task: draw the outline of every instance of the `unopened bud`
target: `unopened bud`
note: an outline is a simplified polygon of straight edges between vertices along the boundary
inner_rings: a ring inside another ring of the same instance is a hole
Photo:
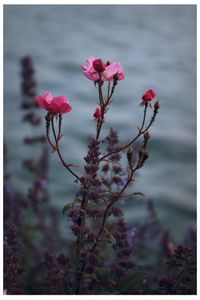
[[[134,151],[133,147],[129,147],[128,151],[127,152],[127,159],[130,166],[132,165],[132,160]]]
[[[144,134],[144,138],[145,140],[149,140],[150,139],[150,135],[148,131],[147,130]]]
[[[93,115],[95,119],[99,120],[100,118],[101,120],[101,108],[100,107],[96,108],[96,109]]]
[[[139,156],[143,163],[146,159],[148,159],[149,156],[148,151],[143,148],[139,151]]]
[[[154,104],[154,109],[157,110],[160,108],[160,101],[159,100],[155,102],[157,103]]]
[[[144,162],[147,158],[148,159],[149,156],[148,151],[145,151],[144,156],[143,155],[144,158]]]

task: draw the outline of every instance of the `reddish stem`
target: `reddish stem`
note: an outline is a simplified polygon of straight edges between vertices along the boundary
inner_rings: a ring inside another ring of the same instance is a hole
[[[145,130],[143,130],[144,124],[145,124],[147,108],[147,105],[145,105],[144,113],[143,116],[143,120],[140,128],[138,133],[134,139],[132,140],[127,144],[125,146],[106,154],[99,159],[99,163],[107,157],[114,154],[118,153],[126,149],[134,143],[141,135],[147,131],[152,124],[154,122],[150,122],[150,123]]]
[[[59,148],[59,144],[56,134],[54,124],[54,117],[53,115],[51,122],[53,134],[55,140],[56,146],[56,150],[61,161],[63,165],[75,178],[81,182],[81,180],[78,175],[75,175],[77,174],[73,171],[71,169],[68,164],[66,164],[62,156]]]

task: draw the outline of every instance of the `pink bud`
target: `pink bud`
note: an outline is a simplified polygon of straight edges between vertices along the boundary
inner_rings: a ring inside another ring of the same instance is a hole
[[[95,119],[101,119],[101,109],[102,108],[98,107],[93,115]]]

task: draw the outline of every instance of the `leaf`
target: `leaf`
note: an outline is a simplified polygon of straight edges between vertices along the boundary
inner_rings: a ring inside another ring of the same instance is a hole
[[[134,192],[129,195],[133,195],[138,196],[136,195],[146,196],[141,192]]]
[[[107,233],[106,240],[108,242],[112,244],[112,245],[116,245],[117,243],[116,239],[115,238],[109,231],[106,227],[104,227],[104,231]]]
[[[65,214],[67,210],[73,207],[73,204],[71,203],[69,204],[67,204],[64,206],[62,211],[63,215]]]
[[[99,280],[95,274],[84,274],[84,278],[86,279],[90,279],[95,281],[98,282],[99,282]]]
[[[137,196],[146,196],[141,192],[134,192],[132,193],[123,195],[120,197],[126,198],[124,197],[128,198],[126,197]]]
[[[117,242],[114,236],[111,234],[109,238],[109,240],[112,245],[116,245]]]
[[[144,278],[145,272],[143,271],[137,271],[135,272],[130,274],[120,280],[117,284],[116,288],[119,293],[127,292],[132,288],[133,288],[142,282]]]
[[[108,269],[101,267],[97,267],[99,268],[95,268],[95,273],[98,280],[102,281],[108,278],[109,276],[109,274]]]

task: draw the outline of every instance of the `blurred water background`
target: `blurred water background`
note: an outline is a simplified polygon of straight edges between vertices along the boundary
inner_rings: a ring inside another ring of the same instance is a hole
[[[94,133],[95,126],[92,115],[97,105],[97,93],[91,81],[82,76],[80,66],[91,56],[100,57],[106,60],[121,62],[125,72],[126,80],[119,82],[114,97],[113,105],[107,115],[107,121],[102,133],[107,134],[110,126],[119,130],[121,140],[125,142],[136,133],[142,117],[142,109],[138,107],[142,95],[148,88],[153,88],[159,96],[161,103],[161,108],[156,122],[151,130],[150,157],[145,166],[138,174],[133,190],[142,192],[148,197],[154,199],[159,216],[167,228],[172,229],[174,238],[180,240],[188,226],[195,226],[196,218],[196,7],[191,5],[52,5],[6,5],[4,9],[4,133],[9,155],[9,170],[12,174],[11,180],[14,188],[24,193],[30,184],[31,176],[21,167],[21,160],[29,156],[32,150],[22,144],[23,137],[31,131],[27,124],[21,122],[22,116],[20,109],[20,58],[28,54],[32,56],[36,72],[36,79],[39,85],[39,94],[50,89],[54,95],[67,95],[74,110],[63,118],[63,134],[62,145],[63,155],[69,161],[82,166],[87,147],[88,136]],[[74,197],[78,186],[60,165],[58,158],[54,153],[51,157],[50,188],[53,204],[61,208]],[[126,205],[126,215],[129,222],[144,215],[143,201],[139,199],[134,203]],[[40,114],[45,117],[45,111],[40,110]],[[39,131],[44,133],[44,125]]]

